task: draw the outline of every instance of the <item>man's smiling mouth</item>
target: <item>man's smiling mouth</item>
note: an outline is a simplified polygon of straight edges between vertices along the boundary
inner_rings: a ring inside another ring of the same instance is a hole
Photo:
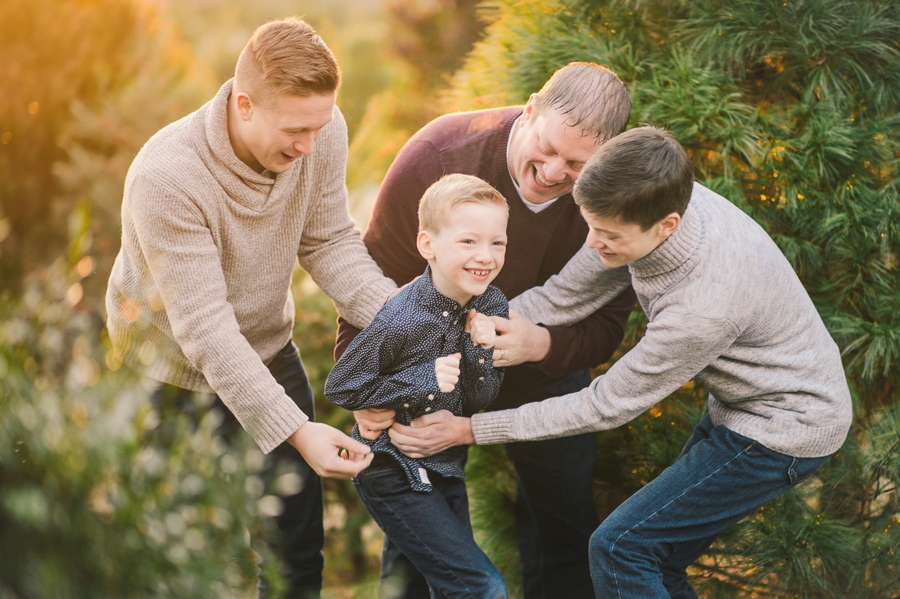
[[[547,180],[538,172],[535,167],[535,178],[543,185],[547,187],[552,187],[557,185],[562,182],[552,182]]]

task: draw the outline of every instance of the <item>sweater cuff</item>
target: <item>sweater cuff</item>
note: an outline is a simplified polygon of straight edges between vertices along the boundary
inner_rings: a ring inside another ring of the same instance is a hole
[[[248,430],[264,454],[269,453],[283,443],[296,431],[310,419],[293,402],[288,400],[284,410],[270,410],[264,417],[259,419],[254,427],[255,430]]]
[[[501,410],[503,411],[479,413],[472,416],[470,421],[476,445],[484,445],[501,443],[513,441],[511,430],[512,417],[511,419],[512,410]]]

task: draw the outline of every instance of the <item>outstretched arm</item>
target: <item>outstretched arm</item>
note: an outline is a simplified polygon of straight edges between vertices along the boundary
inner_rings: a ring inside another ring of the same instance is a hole
[[[515,409],[473,415],[471,425],[476,443],[481,444],[547,439],[610,429],[623,425],[668,396],[706,367],[733,343],[740,331],[729,320],[706,318],[681,312],[664,312],[649,324],[645,335],[635,347],[615,363],[606,374],[595,379],[589,387],[578,392],[525,405]]]
[[[621,294],[631,284],[631,276],[626,266],[610,270],[604,265],[596,251],[585,245],[571,259],[558,275],[551,276],[544,285],[529,290],[510,301],[510,309],[518,313],[533,323],[540,323],[551,326],[575,324],[589,316]]]

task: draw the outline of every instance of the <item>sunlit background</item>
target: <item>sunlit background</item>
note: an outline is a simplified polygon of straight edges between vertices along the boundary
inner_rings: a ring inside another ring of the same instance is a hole
[[[255,28],[269,19],[303,15],[335,51],[345,79],[338,98],[350,132],[348,183],[352,211],[363,228],[379,183],[399,148],[418,128],[442,112],[522,103],[558,68],[575,59],[611,66],[627,84],[634,106],[631,124],[654,123],[670,129],[691,153],[699,180],[731,199],[767,229],[790,260],[842,350],[855,404],[856,423],[845,448],[814,478],[729,531],[690,572],[703,597],[897,598],[900,585],[900,386],[900,198],[900,114],[900,3],[863,0],[746,0],[691,2],[655,0],[330,0],[326,2],[278,0],[0,0],[0,597],[253,597],[254,558],[246,534],[258,530],[258,514],[277,514],[296,481],[287,476],[268,489],[256,475],[262,457],[247,437],[239,447],[226,447],[209,418],[197,431],[177,422],[170,452],[144,443],[161,425],[147,403],[147,384],[108,357],[103,300],[108,273],[119,246],[119,209],[126,170],[139,148],[159,128],[201,106],[231,75],[236,57]],[[601,518],[673,460],[704,408],[704,390],[690,383],[630,425],[599,435],[595,501]],[[349,483],[326,481],[326,598],[376,596],[380,536]],[[467,470],[476,537],[507,578],[511,597],[521,597],[512,515],[515,476],[498,447],[472,449]],[[325,402],[321,389],[330,368],[336,317],[332,304],[298,268],[293,283],[297,309],[295,336],[314,385],[319,419],[348,430],[353,418]],[[636,309],[622,350],[638,342],[646,319]]]

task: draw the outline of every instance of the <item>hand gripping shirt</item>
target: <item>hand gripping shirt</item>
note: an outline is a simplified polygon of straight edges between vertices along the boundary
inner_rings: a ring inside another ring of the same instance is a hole
[[[448,410],[457,416],[468,416],[486,407],[496,396],[503,378],[503,370],[493,368],[493,348],[474,347],[465,329],[467,313],[473,309],[488,316],[509,317],[508,301],[499,289],[490,285],[483,294],[474,297],[464,306],[440,293],[431,282],[430,269],[426,268],[424,275],[401,291],[380,310],[372,322],[354,339],[331,372],[325,385],[325,394],[332,403],[349,410],[375,408],[396,410],[396,422],[407,426],[418,417],[441,410]],[[413,491],[426,492],[432,490],[427,471],[464,479],[466,446],[457,446],[423,459],[410,458],[394,447],[386,430],[374,441],[362,439],[356,424],[352,432],[354,439],[370,445],[375,453],[388,453],[405,471]],[[461,353],[459,382],[450,393],[441,393],[436,379],[435,359],[456,353]]]

